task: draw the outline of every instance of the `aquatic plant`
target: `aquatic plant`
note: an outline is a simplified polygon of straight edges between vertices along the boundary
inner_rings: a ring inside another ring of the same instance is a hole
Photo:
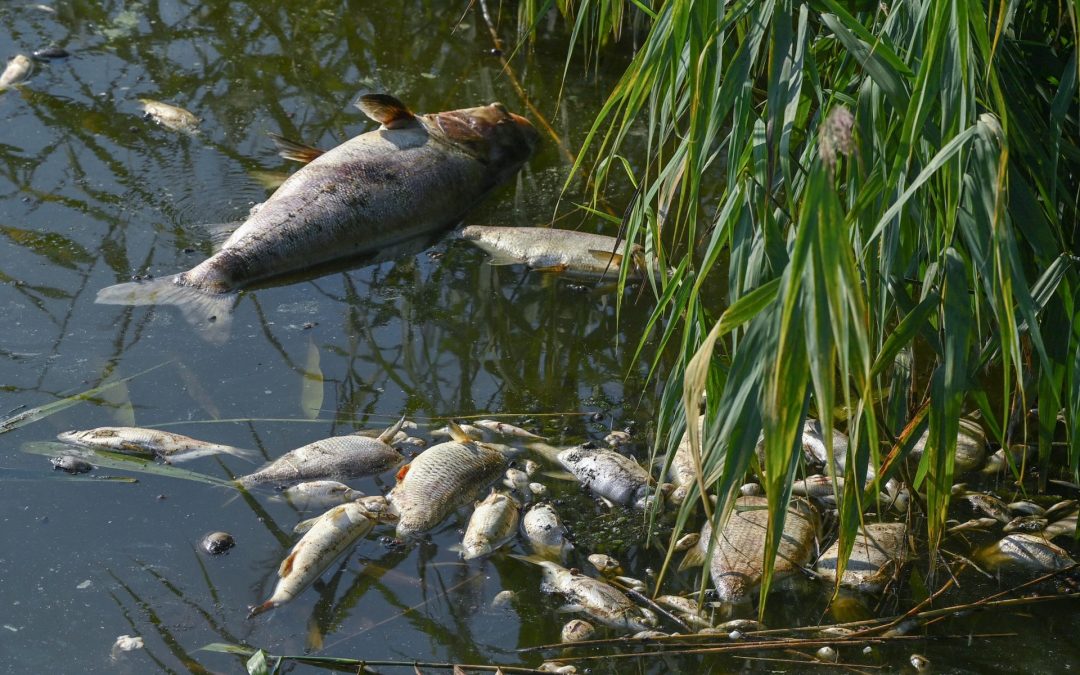
[[[668,380],[659,417],[659,450],[671,455],[686,425],[702,470],[700,483],[681,509],[680,525],[699,503],[712,518],[721,518],[747,469],[759,470],[770,502],[769,551],[775,551],[798,460],[799,429],[808,412],[830,429],[841,420],[851,438],[839,532],[844,556],[849,552],[862,514],[860,490],[868,465],[883,466],[879,481],[895,474],[915,440],[929,429],[929,443],[912,481],[926,497],[927,533],[933,551],[943,534],[960,416],[977,409],[994,440],[1004,445],[1033,425],[1044,482],[1059,412],[1064,411],[1070,472],[1076,477],[1080,466],[1080,326],[1075,316],[1078,169],[1076,7],[1073,3],[888,2],[760,0],[639,2],[559,1],[577,47],[600,59],[606,38],[633,21],[635,55],[592,125],[571,173],[591,176],[595,203],[607,187],[629,179],[635,191],[619,222],[628,245],[639,242],[672,272],[656,284],[652,339],[681,356],[672,372],[653,371]],[[706,391],[707,422],[701,439],[692,420]],[[629,135],[645,135],[645,153],[632,153]],[[754,448],[764,433],[764,462],[756,467]],[[721,496],[716,512],[701,494],[706,489]],[[725,288],[726,308],[715,302],[717,286]]]

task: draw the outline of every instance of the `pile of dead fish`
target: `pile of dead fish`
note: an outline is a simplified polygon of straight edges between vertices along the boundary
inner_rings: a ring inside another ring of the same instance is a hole
[[[556,449],[538,435],[505,423],[487,420],[431,431],[436,443],[414,436],[417,426],[402,420],[376,436],[359,433],[320,440],[291,451],[262,468],[235,480],[236,487],[252,491],[271,485],[297,507],[325,512],[295,526],[298,539],[278,569],[276,584],[268,600],[252,607],[249,617],[268,611],[297,597],[354,544],[380,527],[391,528],[405,545],[441,525],[462,507],[472,507],[459,552],[465,560],[482,558],[522,540],[518,559],[539,567],[542,591],[562,596],[566,610],[582,615],[564,626],[563,641],[587,640],[595,630],[591,622],[643,638],[674,632],[743,633],[760,627],[749,619],[732,619],[732,608],[751,602],[761,587],[768,521],[767,500],[756,482],[742,486],[718,532],[707,521],[699,530],[680,539],[676,548],[686,552],[679,571],[702,564],[713,582],[712,596],[651,594],[648,584],[627,574],[613,557],[576,549],[541,477],[573,479],[607,507],[641,514],[652,508],[671,511],[691,494],[696,475],[685,436],[674,456],[664,483],[652,471],[619,451],[631,440],[624,432],[611,433],[606,448],[588,444]],[[802,464],[809,475],[794,484],[774,564],[774,580],[802,575],[865,594],[882,594],[916,551],[909,528],[911,493],[903,483],[891,479],[866,514],[844,571],[838,575],[839,541],[830,541],[822,523],[833,520],[847,454],[847,438],[833,430],[833,454],[827,453],[821,424],[808,419],[802,433]],[[1073,499],[1043,506],[1027,500],[1010,503],[959,484],[953,501],[976,512],[972,519],[950,522],[949,537],[1001,531],[1002,536],[970,556],[991,567],[1009,566],[1037,571],[1061,569],[1075,564],[1069,554],[1051,539],[1074,536],[1079,506]],[[156,430],[119,427],[60,433],[60,440],[75,447],[145,455],[170,463],[221,453],[250,458],[250,452]],[[1014,458],[992,455],[987,462],[985,437],[977,423],[966,421],[960,427],[956,460],[957,472],[998,472]],[[339,481],[396,471],[396,482],[386,495],[365,495]],[[56,457],[53,465],[71,471],[80,457]],[[222,532],[213,544],[224,551],[233,542]],[[515,592],[507,588],[495,601],[504,604]],[[422,450],[407,463],[404,451]],[[585,559],[596,573],[582,573]],[[921,454],[925,438],[912,453]]]

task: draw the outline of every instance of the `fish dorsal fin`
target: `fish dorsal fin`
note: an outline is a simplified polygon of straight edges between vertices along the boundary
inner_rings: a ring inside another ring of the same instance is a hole
[[[293,563],[297,553],[295,548],[282,562],[279,567],[278,574],[279,577],[285,579],[291,572],[293,567]]]
[[[360,97],[356,104],[359,109],[372,120],[377,122],[387,129],[398,129],[417,123],[415,115],[398,99],[387,94],[367,94]]]
[[[304,520],[300,522],[293,528],[293,532],[297,534],[302,534],[307,532],[314,526],[317,521],[321,519],[322,515]]]
[[[402,428],[405,422],[405,415],[403,415],[394,425],[390,427],[377,438],[384,443],[389,444]]]
[[[474,442],[473,440],[461,427],[451,420],[448,423],[451,439],[456,442],[466,444]]]
[[[287,138],[273,132],[267,132],[277,148],[280,156],[286,159],[303,163],[308,163],[325,153],[325,151]]]

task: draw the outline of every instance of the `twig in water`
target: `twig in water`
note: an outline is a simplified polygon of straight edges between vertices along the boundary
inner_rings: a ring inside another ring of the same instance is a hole
[[[614,580],[607,580],[610,584],[623,592],[629,597],[637,602],[644,604],[676,625],[685,632],[690,633],[694,632],[688,625],[672,613],[668,611],[657,603],[643,594],[629,587]]]

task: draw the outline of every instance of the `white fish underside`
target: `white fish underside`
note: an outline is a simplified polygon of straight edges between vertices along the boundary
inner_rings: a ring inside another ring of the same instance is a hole
[[[99,448],[121,453],[140,454],[153,454],[169,462],[180,462],[217,454],[230,454],[248,459],[254,458],[254,453],[226,445],[206,442],[178,434],[159,430],[133,427],[100,427],[91,430],[63,432],[57,436],[59,440],[78,447]]]

